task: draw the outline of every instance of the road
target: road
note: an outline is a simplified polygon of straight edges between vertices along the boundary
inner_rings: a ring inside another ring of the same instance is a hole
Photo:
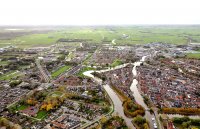
[[[44,70],[40,64],[40,60],[38,59],[36,59],[36,64],[38,68],[40,71],[40,72],[45,80],[46,82],[50,82],[50,78],[49,77]]]

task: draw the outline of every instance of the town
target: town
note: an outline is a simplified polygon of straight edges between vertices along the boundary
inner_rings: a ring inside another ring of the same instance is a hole
[[[178,45],[159,42],[155,42],[137,45],[116,45],[114,39],[110,41],[106,41],[102,44],[89,44],[88,40],[78,39],[73,40],[64,38],[59,38],[54,45],[42,47],[20,48],[12,45],[0,48],[0,128],[3,129],[97,129],[160,129],[191,128],[195,129],[200,127],[200,59],[191,57],[187,53],[200,53],[200,45],[191,43],[184,45]],[[128,38],[129,36],[124,34],[121,38]]]

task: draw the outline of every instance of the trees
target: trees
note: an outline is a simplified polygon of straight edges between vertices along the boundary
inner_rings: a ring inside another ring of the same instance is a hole
[[[139,115],[138,115],[133,119],[133,123],[137,125],[135,126],[137,126],[141,129],[149,129],[149,126],[146,120],[146,119]]]
[[[174,114],[189,115],[200,115],[200,109],[196,108],[162,108],[162,112],[168,114]]]
[[[28,103],[26,104],[33,105],[37,104],[37,101],[33,98],[29,98],[26,102]]]
[[[107,122],[105,121],[109,120],[104,116],[102,116],[100,120],[100,122],[103,124]]]
[[[191,126],[200,126],[200,119],[191,119],[188,117],[183,117],[181,118],[175,117],[172,119],[173,123],[180,125],[184,128],[191,128]]]
[[[15,81],[11,81],[10,85],[11,87],[15,87],[21,83],[23,81],[19,80],[13,80]]]
[[[142,115],[142,117],[145,113],[145,112],[142,106],[135,103],[131,100],[129,99],[130,100],[126,100],[123,105],[124,108],[124,112],[127,116],[132,117],[136,117],[138,115]]]
[[[142,116],[138,115],[133,119],[133,123],[134,122],[139,125],[144,125],[142,124],[146,123],[146,121]]]

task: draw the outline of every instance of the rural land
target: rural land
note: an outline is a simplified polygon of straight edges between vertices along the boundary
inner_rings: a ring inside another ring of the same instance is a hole
[[[200,25],[135,25],[133,26],[0,26],[0,129],[200,129]]]

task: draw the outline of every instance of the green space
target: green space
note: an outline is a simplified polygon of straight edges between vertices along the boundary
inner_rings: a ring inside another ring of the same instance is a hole
[[[92,56],[92,52],[91,54],[90,52],[84,61],[83,64],[86,65],[88,64],[88,62]]]
[[[107,117],[102,117],[100,121],[101,121],[101,127],[104,129],[117,129],[115,128],[120,129],[128,129],[127,125],[126,124],[124,119],[118,116],[113,116],[109,119],[105,118]]]
[[[6,65],[10,63],[7,61],[0,61],[0,65]]]
[[[34,118],[40,119],[43,119],[47,116],[48,112],[44,110],[40,110],[37,114],[38,115]]]
[[[196,43],[200,42],[200,26],[178,26],[173,25],[169,26],[132,26],[110,27],[64,27],[63,29],[59,29],[55,31],[47,32],[49,33],[31,34],[21,36],[8,40],[0,40],[0,47],[2,47],[10,45],[15,45],[19,47],[27,47],[48,46],[54,44],[61,38],[63,38],[71,40],[77,40],[81,42],[96,43],[94,44],[103,43],[111,43],[112,39],[116,39],[117,46],[118,45],[127,44],[143,44],[153,42],[159,42],[177,44],[185,44],[191,41],[191,42]],[[123,36],[125,33],[126,37]],[[64,43],[68,43],[70,42],[66,42]]]
[[[175,126],[179,128],[180,129],[199,129],[200,127],[200,119],[192,119],[188,117],[184,117],[180,118],[178,117],[174,117],[172,120]]]
[[[188,58],[196,59],[200,59],[200,53],[189,53],[185,56]]]
[[[21,75],[21,74],[23,74],[18,71],[12,71],[10,72],[9,72],[0,76],[0,80],[9,80],[15,77],[17,77]]]
[[[111,65],[111,67],[115,67],[124,63],[119,59],[118,59],[114,60],[114,61]]]
[[[144,118],[142,116],[138,115],[139,116],[134,117],[132,123],[133,121],[134,126],[139,129],[150,129],[148,123],[148,121]]]
[[[63,95],[63,93],[59,91],[56,91],[51,93],[47,96],[56,97],[58,97],[62,95]]]
[[[19,110],[23,110],[29,107],[26,105],[19,105],[17,108],[18,112]]]
[[[76,75],[82,77],[84,77],[83,73],[86,71],[93,70],[95,70],[95,68],[89,67],[85,67],[81,69]]]
[[[53,72],[52,73],[51,75],[52,77],[53,78],[59,77],[58,76],[66,71],[72,67],[70,66],[65,66],[67,65],[60,67],[60,68]]]

